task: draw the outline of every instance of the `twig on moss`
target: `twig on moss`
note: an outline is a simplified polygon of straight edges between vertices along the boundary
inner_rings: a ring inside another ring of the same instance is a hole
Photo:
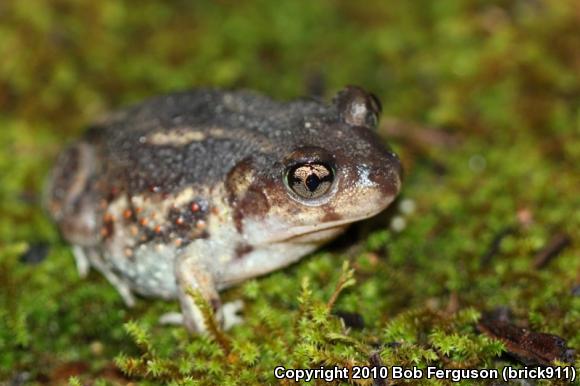
[[[480,266],[484,267],[488,266],[495,256],[499,253],[501,244],[502,242],[507,236],[515,234],[517,230],[514,226],[507,226],[500,230],[494,237],[485,253],[481,257],[480,262]]]
[[[543,268],[548,265],[551,261],[567,247],[571,244],[571,238],[567,234],[563,233],[559,233],[552,237],[552,238],[547,245],[536,253],[534,261],[534,268],[539,269]]]
[[[448,303],[445,311],[447,315],[452,315],[456,313],[460,308],[460,304],[459,297],[457,291],[453,290],[450,294]]]
[[[556,335],[544,333],[535,332],[517,326],[508,322],[497,320],[484,316],[477,325],[479,331],[492,338],[497,339],[503,342],[509,353],[516,358],[526,364],[538,364],[549,365],[556,361],[560,361],[568,363],[573,362],[574,350],[568,348],[564,339]]]
[[[379,352],[375,351],[371,355],[369,359],[369,363],[371,368],[375,368],[375,367],[379,368],[383,366],[382,360],[381,360]],[[373,378],[373,386],[387,386],[388,384],[386,379],[378,377],[379,378]]]
[[[460,136],[440,128],[414,124],[413,123],[391,118],[386,118],[383,122],[380,127],[378,132],[383,133],[391,138],[401,139],[409,143],[415,144],[417,147],[428,148],[438,147],[445,148],[452,148],[458,145],[463,140]]]

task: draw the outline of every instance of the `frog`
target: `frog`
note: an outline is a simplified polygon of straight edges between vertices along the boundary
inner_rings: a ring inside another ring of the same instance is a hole
[[[313,98],[279,101],[255,91],[200,88],[157,96],[110,114],[89,126],[81,137],[64,148],[57,158],[49,176],[44,196],[45,206],[66,242],[70,243],[79,273],[85,277],[91,268],[101,273],[116,289],[128,307],[134,306],[137,297],[178,301],[182,312],[169,315],[166,320],[182,324],[193,334],[206,334],[210,325],[201,307],[206,304],[217,326],[227,327],[239,322],[240,302],[222,303],[219,292],[291,265],[344,232],[350,224],[379,214],[394,201],[401,189],[402,169],[400,159],[376,132],[382,108],[378,97],[359,86],[346,86],[329,101]]]

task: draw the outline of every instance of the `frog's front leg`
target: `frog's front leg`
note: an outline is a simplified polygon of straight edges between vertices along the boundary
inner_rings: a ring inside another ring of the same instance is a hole
[[[183,254],[177,257],[175,268],[175,273],[177,284],[177,292],[181,307],[183,322],[187,329],[193,333],[203,333],[207,331],[207,326],[203,315],[192,295],[193,292],[199,292],[202,297],[213,309],[216,320],[221,324],[221,301],[217,292],[213,275],[200,257],[196,255]]]
[[[217,289],[217,277],[219,273],[216,269],[218,256],[212,252],[207,241],[197,240],[194,245],[187,249],[177,256],[175,263],[175,274],[177,285],[177,293],[181,306],[182,317],[181,321],[191,333],[205,333],[208,327],[201,311],[194,299],[191,292],[198,292],[207,303],[212,307],[215,320],[218,325],[226,329],[242,321],[236,314],[242,307],[241,301],[222,305]],[[172,322],[180,319],[172,317]]]

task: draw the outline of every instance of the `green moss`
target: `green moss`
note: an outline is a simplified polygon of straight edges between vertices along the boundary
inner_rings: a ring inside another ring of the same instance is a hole
[[[275,383],[274,366],[304,367],[365,365],[376,351],[384,365],[453,366],[500,368],[507,364],[502,344],[479,334],[474,327],[481,313],[502,305],[511,308],[515,320],[535,330],[557,334],[580,350],[580,298],[570,292],[580,281],[580,197],[578,187],[580,156],[580,83],[578,17],[576,1],[426,1],[402,2],[294,1],[111,1],[33,0],[0,4],[0,337],[0,382],[26,376],[32,384],[126,384],[128,378],[137,383],[186,385]],[[389,212],[352,230],[339,245],[321,250],[293,267],[246,283],[223,294],[225,300],[243,299],[245,323],[226,334],[227,346],[212,337],[189,337],[183,329],[157,325],[158,316],[177,309],[177,304],[141,300],[135,309],[127,310],[111,286],[94,271],[86,280],[78,279],[70,250],[40,208],[40,194],[46,173],[60,148],[100,114],[151,95],[199,85],[254,88],[284,99],[308,93],[309,84],[322,77],[328,97],[345,84],[360,84],[378,93],[385,107],[380,132],[402,157],[407,172],[402,197]],[[534,254],[561,231],[572,237],[572,244],[542,269],[533,268]],[[41,242],[50,245],[50,254],[39,264],[25,264],[18,259],[29,246]],[[365,321],[364,330],[344,329],[336,311],[360,313]],[[496,236],[508,227],[516,230],[504,237],[487,265],[481,260]],[[398,206],[402,199],[413,201],[415,209],[411,214]],[[399,232],[388,230],[394,218],[407,225]],[[355,285],[341,264],[349,260]]]

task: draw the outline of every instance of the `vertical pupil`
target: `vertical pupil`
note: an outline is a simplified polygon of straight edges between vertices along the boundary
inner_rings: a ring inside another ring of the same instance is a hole
[[[308,189],[312,192],[316,190],[316,189],[319,185],[320,181],[318,177],[313,173],[314,174],[310,174],[306,179],[305,183]]]

